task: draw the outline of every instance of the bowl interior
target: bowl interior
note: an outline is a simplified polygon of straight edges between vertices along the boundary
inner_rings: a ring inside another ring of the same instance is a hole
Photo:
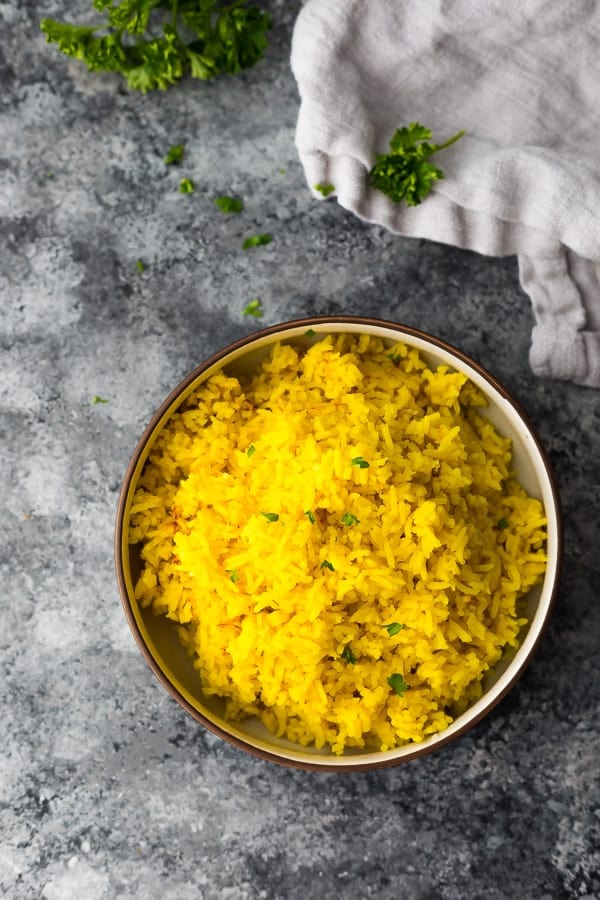
[[[478,720],[504,695],[521,673],[533,652],[548,617],[558,578],[560,555],[560,514],[556,491],[545,455],[521,412],[503,389],[481,368],[453,348],[412,329],[390,323],[377,323],[372,320],[305,320],[298,324],[290,323],[270,329],[214,357],[194,372],[165,402],[140,440],[124,483],[117,529],[117,566],[126,613],[135,636],[148,662],[163,684],[184,707],[213,731],[237,745],[273,760],[293,765],[326,769],[363,768],[392,764],[415,756],[447,742]],[[418,744],[411,744],[388,751],[348,750],[340,757],[324,749],[306,748],[270,734],[255,717],[233,724],[224,721],[222,699],[203,696],[198,675],[178,641],[174,624],[148,609],[142,609],[134,598],[134,585],[141,569],[140,546],[127,543],[131,503],[144,465],[158,433],[184,400],[206,379],[224,366],[230,374],[244,375],[252,372],[274,342],[281,340],[305,347],[327,334],[340,332],[369,333],[379,336],[390,345],[400,340],[417,348],[429,365],[444,364],[465,372],[491,401],[484,413],[500,433],[511,438],[513,443],[513,466],[526,492],[543,501],[548,521],[548,564],[543,582],[530,590],[523,600],[525,614],[529,621],[523,632],[518,650],[509,650],[484,681],[484,695],[446,729]]]

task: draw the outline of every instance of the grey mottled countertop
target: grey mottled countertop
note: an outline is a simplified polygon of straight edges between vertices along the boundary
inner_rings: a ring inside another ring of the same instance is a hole
[[[88,1],[13,2],[0,2],[0,240],[0,425],[2,490],[0,500],[0,723],[0,893],[8,898],[161,900],[349,897],[421,900],[600,898],[600,472],[600,391],[534,379],[527,360],[532,314],[518,283],[515,259],[489,259],[423,241],[400,239],[351,217],[332,201],[317,203],[306,188],[293,144],[298,97],[287,59],[296,4],[271,0],[276,25],[265,62],[239,78],[207,84],[187,82],[165,94],[133,95],[112,75],[93,75],[46,46],[37,26],[42,15],[90,17]],[[497,375],[522,402],[551,454],[565,507],[566,551],[562,588],[550,628],[523,679],[491,715],[455,743],[420,760],[371,774],[325,775],[289,770],[247,756],[205,732],[160,688],[134,644],[122,613],[113,571],[112,538],[117,493],[130,453],[154,409],[181,377],[213,351],[257,327],[312,313],[373,314],[423,328],[463,348]],[[211,205],[215,195],[232,192],[245,197],[245,214],[225,217]],[[239,250],[244,235],[271,231],[273,243],[249,254]],[[164,167],[166,148],[183,140],[188,150],[180,170]],[[244,317],[241,309],[255,296],[264,302],[263,320]],[[196,182],[196,193],[183,197],[177,188],[184,174]]]

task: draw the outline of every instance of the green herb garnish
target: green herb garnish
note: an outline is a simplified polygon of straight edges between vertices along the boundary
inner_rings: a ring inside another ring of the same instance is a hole
[[[409,687],[404,678],[402,674],[395,673],[387,678],[388,683],[393,690],[398,696],[402,697],[406,691]]]
[[[260,318],[263,316],[262,303],[260,299],[256,298],[249,302],[242,312],[243,315],[248,315],[252,316],[256,318]]]
[[[179,188],[180,193],[185,194],[189,194],[195,192],[195,186],[192,180],[188,178],[183,178],[180,183]]]
[[[265,245],[269,244],[272,240],[272,236],[267,233],[259,235],[253,235],[248,237],[244,240],[242,245],[242,249],[246,250],[253,247]]]
[[[335,187],[329,183],[319,183],[314,185],[314,189],[320,193],[325,197],[329,196],[331,193],[335,191]]]
[[[341,523],[347,526],[351,526],[359,524],[359,519],[351,513],[347,512],[341,517]]]
[[[376,156],[375,163],[370,172],[371,181],[375,188],[383,192],[394,202],[405,201],[408,206],[418,206],[430,192],[435,181],[443,179],[443,172],[428,161],[433,154],[448,147],[462,137],[465,132],[461,131],[442,144],[437,145],[427,142],[432,136],[431,130],[414,121],[410,125],[398,129],[390,141],[390,153]]]
[[[254,445],[250,445],[246,451],[246,454],[248,458],[252,457],[256,451],[256,449]]]
[[[387,354],[387,358],[391,360],[394,365],[398,366],[402,358],[402,356],[398,354],[390,353],[391,354]]]
[[[351,649],[348,644],[344,649],[340,657],[345,660],[349,664],[354,665],[356,662],[356,658]]]
[[[321,569],[326,568],[331,571],[335,571],[334,567],[330,561],[329,560],[325,560],[321,563],[320,567]]]
[[[230,570],[226,570],[227,573],[230,577],[230,581],[235,584],[239,581],[239,575],[236,569],[232,569]]]
[[[387,625],[382,626],[388,631],[389,636],[393,636],[399,633],[403,629],[406,627],[402,624],[397,622],[394,622]]]
[[[240,214],[244,209],[244,204],[242,200],[234,197],[223,195],[215,198],[213,202],[224,214],[231,213]]]
[[[359,456],[351,459],[351,465],[359,468],[367,468],[371,465],[363,457]]]
[[[174,145],[170,147],[164,159],[165,165],[178,165],[183,159],[185,152],[185,144]]]
[[[269,15],[245,0],[124,0],[94,0],[93,5],[105,18],[96,25],[85,27],[46,18],[41,21],[41,29],[50,43],[54,43],[65,55],[84,61],[91,71],[114,71],[124,76],[130,88],[143,91],[168,88],[187,75],[204,81],[224,73],[235,74],[254,65],[262,56],[267,44],[266,32],[272,27]]]
[[[311,328],[309,328],[304,334],[304,336],[312,337],[315,336],[316,332]]]
[[[139,272],[142,273],[144,272],[146,267],[144,263],[141,259],[137,259],[135,265]]]
[[[506,518],[500,518],[497,523],[497,528],[500,529],[504,529],[508,528],[510,523],[509,522]]]
[[[315,524],[316,520],[316,518],[314,514],[311,510],[308,510],[303,514],[307,517],[311,524]]]
[[[261,512],[261,515],[267,519],[267,521],[272,522],[276,522],[279,518],[279,514],[271,512]]]
[[[105,404],[109,403],[109,400],[101,397],[97,395],[95,395],[92,399],[92,404],[96,405],[99,404]]]

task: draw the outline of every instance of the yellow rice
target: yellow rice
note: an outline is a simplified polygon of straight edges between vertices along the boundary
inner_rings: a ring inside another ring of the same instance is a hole
[[[528,496],[511,473],[511,445],[480,412],[487,401],[464,375],[441,366],[429,369],[417,351],[400,343],[390,348],[373,336],[340,335],[319,340],[307,349],[277,343],[254,375],[244,381],[220,371],[200,387],[171,418],[156,440],[132,503],[130,542],[142,542],[143,570],[135,588],[137,600],[180,624],[180,638],[194,660],[205,694],[222,696],[229,720],[257,715],[271,732],[303,744],[328,745],[338,754],[349,748],[390,748],[440,732],[481,693],[481,679],[508,646],[516,646],[525,621],[518,600],[543,575],[546,563],[544,506]]]

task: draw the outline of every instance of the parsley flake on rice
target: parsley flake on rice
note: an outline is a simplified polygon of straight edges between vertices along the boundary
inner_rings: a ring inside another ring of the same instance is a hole
[[[182,640],[193,659],[206,695],[222,695],[230,720],[256,714],[273,733],[303,744],[329,745],[336,754],[353,747],[390,748],[440,732],[481,693],[482,678],[509,646],[516,646],[525,623],[518,599],[541,579],[546,565],[543,504],[527,495],[511,474],[511,445],[481,413],[486,400],[464,375],[442,366],[431,370],[416,350],[399,343],[391,347],[375,336],[341,334],[320,339],[307,349],[277,343],[253,376],[241,379],[222,370],[199,387],[170,419],[157,438],[133,502],[130,542],[142,544],[143,569],[136,585],[137,600],[178,623]]]

